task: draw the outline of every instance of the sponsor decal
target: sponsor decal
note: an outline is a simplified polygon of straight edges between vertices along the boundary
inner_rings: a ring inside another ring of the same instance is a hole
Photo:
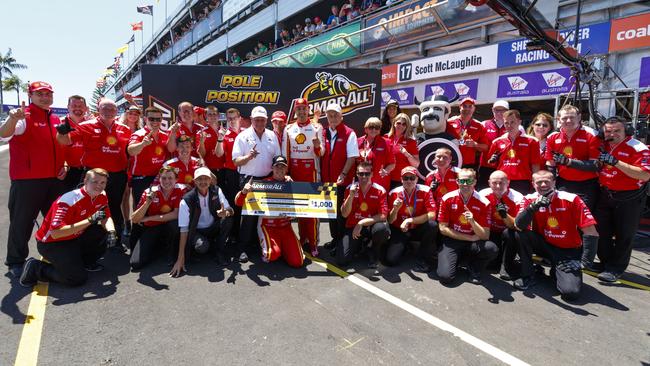
[[[324,72],[317,72],[315,76],[316,80],[305,87],[300,94],[300,97],[309,100],[310,112],[319,109],[324,112],[328,105],[336,103],[340,105],[344,116],[357,110],[367,108],[373,106],[375,95],[376,84],[372,83],[371,84],[361,85],[348,78],[346,75]]]
[[[612,20],[609,47],[610,52],[650,46],[650,13],[648,13],[620,19]]]

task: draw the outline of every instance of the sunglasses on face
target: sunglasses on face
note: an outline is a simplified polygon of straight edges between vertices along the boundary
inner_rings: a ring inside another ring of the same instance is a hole
[[[148,120],[154,122],[158,122],[162,121],[162,117],[148,117]]]
[[[414,181],[418,178],[416,176],[410,175],[408,176],[403,176],[402,179],[404,181]]]
[[[367,129],[374,130],[380,130],[380,126],[376,126],[372,125],[374,126],[368,126],[364,127]]]
[[[534,126],[539,127],[541,127],[548,128],[549,126],[543,123],[535,123]]]
[[[357,172],[357,176],[360,177],[368,177],[372,174],[369,172]]]
[[[472,178],[460,178],[456,180],[459,185],[470,185],[474,183],[474,179]]]
[[[404,122],[395,122],[395,125],[398,126],[398,125],[401,126],[406,126],[406,123]]]

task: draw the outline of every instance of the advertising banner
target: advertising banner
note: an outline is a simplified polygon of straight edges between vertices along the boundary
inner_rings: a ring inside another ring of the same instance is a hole
[[[488,46],[432,57],[398,64],[398,82],[402,82],[432,79],[448,76],[495,69],[497,65],[498,44]]]
[[[395,64],[391,64],[393,65],[389,65],[382,67],[382,86],[387,87],[385,86],[395,85],[397,82],[397,65]]]
[[[639,87],[650,87],[650,55],[649,57],[645,57],[641,59],[640,74],[639,83]]]
[[[498,58],[498,67],[501,68],[518,66],[538,63],[556,61],[553,57],[544,50],[527,50],[526,46],[529,41],[528,39],[520,39],[512,41],[499,43]],[[605,22],[581,27],[578,33],[578,51],[583,55],[593,55],[604,54],[608,52],[608,48],[610,28],[610,22]],[[560,35],[565,40],[565,44],[573,46],[575,38],[575,27],[560,31]]]
[[[610,38],[609,43],[609,51],[611,52],[637,48],[648,47],[650,46],[650,13],[647,13],[639,15],[620,19],[616,19],[612,21]]]
[[[392,7],[376,15],[372,15],[364,20],[364,29],[379,24],[384,26],[371,29],[363,34],[363,52],[385,47],[390,44],[397,44],[426,38],[429,39],[446,33],[438,22],[438,18],[451,30],[478,24],[499,17],[488,6],[475,7],[462,0],[451,0],[435,8],[426,8],[436,4],[438,0],[421,0],[417,1],[407,1],[403,4]],[[403,18],[395,19],[403,15]]]
[[[500,76],[498,85],[497,98],[509,98],[554,95],[570,92],[574,82],[569,68],[555,69],[533,72],[504,75]]]
[[[403,88],[389,90],[382,90],[381,106],[385,107],[389,100],[393,99],[397,101],[400,106],[410,105],[414,105],[414,87],[407,87]]]
[[[445,95],[451,98],[457,93],[461,99],[466,97],[470,97],[476,100],[479,81],[478,77],[477,79],[471,79],[447,82],[440,83],[428,84],[425,87],[425,100],[429,100],[432,96],[439,95]]]
[[[324,112],[328,104],[337,103],[341,105],[345,120],[350,127],[360,131],[367,118],[380,115],[381,75],[380,70],[366,69],[325,69],[207,66],[161,65],[142,65],[142,91],[144,107],[154,106],[162,110],[166,125],[175,120],[177,107],[180,102],[188,101],[197,106],[215,105],[222,112],[231,107],[239,109],[243,117],[249,117],[253,107],[260,105],[265,107],[269,116],[277,109],[289,113],[293,98],[304,98],[309,101],[311,113],[317,108]],[[326,121],[323,113],[322,122]]]

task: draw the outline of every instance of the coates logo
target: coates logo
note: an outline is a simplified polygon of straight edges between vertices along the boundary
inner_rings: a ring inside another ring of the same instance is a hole
[[[340,74],[333,75],[328,72],[317,72],[315,76],[316,81],[306,86],[301,92],[300,97],[309,101],[311,113],[317,109],[324,111],[329,104],[337,103],[341,106],[342,114],[345,115],[364,108],[372,107],[374,104],[376,83],[361,85]]]
[[[551,72],[549,73],[542,73],[543,78],[545,81],[548,87],[559,87],[563,86],[566,80],[566,78],[558,73],[556,72]]]
[[[610,52],[634,48],[638,48],[650,46],[650,14],[647,13],[639,15],[615,20],[612,21],[610,39]]]
[[[526,80],[519,76],[512,76],[507,78],[510,86],[512,90],[523,90],[527,87],[528,83]]]
[[[464,83],[455,83],[454,85],[456,92],[460,95],[468,95],[471,88]]]
[[[382,86],[386,86],[393,85],[397,83],[397,65],[390,65],[382,67]]]

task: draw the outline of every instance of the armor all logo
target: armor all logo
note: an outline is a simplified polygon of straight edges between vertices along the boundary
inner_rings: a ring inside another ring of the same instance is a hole
[[[311,114],[316,108],[324,112],[329,104],[337,103],[341,106],[343,115],[349,114],[357,110],[368,108],[374,106],[376,84],[361,85],[340,74],[333,75],[328,72],[316,72],[315,77],[316,81],[306,86],[302,91],[300,97],[309,101]]]

